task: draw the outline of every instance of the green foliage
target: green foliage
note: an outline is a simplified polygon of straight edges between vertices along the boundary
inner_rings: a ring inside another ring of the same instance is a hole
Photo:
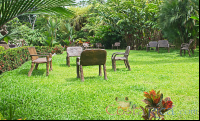
[[[20,26],[18,29],[14,30],[18,32],[17,33],[15,36],[18,36],[19,39],[24,39],[28,45],[38,46],[42,46],[45,39],[45,37],[41,32],[40,34],[39,30],[33,30],[26,26],[27,25],[24,25]]]
[[[0,52],[4,50],[6,49],[2,46],[0,46]]]
[[[16,48],[11,48],[0,52],[0,73],[7,71],[8,71],[18,68],[20,66],[26,61],[30,60],[30,59],[27,47],[20,47]]]
[[[163,34],[164,32],[164,37],[168,38],[170,40],[174,41],[180,45],[181,43],[185,43],[189,41],[189,39],[196,39],[198,32],[197,34],[197,30],[198,28],[194,26],[195,24],[193,19],[190,19],[190,17],[195,15],[199,15],[199,11],[198,13],[199,7],[199,2],[198,2],[195,0],[164,0],[162,5],[159,7],[161,8],[160,12],[159,21],[159,26],[161,27]]]

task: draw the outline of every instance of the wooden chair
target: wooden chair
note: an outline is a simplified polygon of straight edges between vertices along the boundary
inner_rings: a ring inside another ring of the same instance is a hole
[[[100,43],[96,43],[96,47],[99,49],[100,48],[104,48],[105,49],[104,45],[103,45]]]
[[[190,49],[194,55],[193,44],[192,44],[194,41],[194,39],[190,39],[189,43],[183,43],[181,44],[180,53],[181,57],[182,55],[182,50],[184,50],[184,56],[185,54],[186,49],[187,50],[189,55],[190,56],[191,56],[190,53]]]
[[[82,52],[80,57],[77,57],[77,78],[80,78],[79,71],[79,67],[80,69],[81,77],[81,81],[84,81],[83,68],[83,66],[88,66],[99,65],[99,76],[102,76],[101,67],[101,65],[103,65],[104,75],[104,79],[107,80],[106,67],[106,60],[107,52],[103,49],[87,49],[89,50],[85,50]]]
[[[128,61],[128,57],[130,50],[130,46],[127,46],[125,53],[116,52],[112,54],[111,60],[112,62],[112,70],[113,68],[115,72],[116,70],[116,60],[124,60],[124,62],[127,69],[127,66],[130,71],[131,69]],[[115,57],[118,55],[125,55],[122,57]]]
[[[90,43],[83,43],[83,48],[85,49],[90,48],[92,47],[88,44]]]
[[[70,57],[76,57],[80,56],[83,50],[83,48],[81,47],[68,47],[67,50],[66,65],[68,65],[69,68],[70,66]]]
[[[115,42],[114,45],[112,43],[112,50],[113,48],[113,47],[117,47],[117,50],[119,46],[120,48],[120,42]]]
[[[159,52],[159,48],[162,47],[168,48],[168,54],[170,52],[169,48],[169,44],[168,40],[159,40],[158,43],[158,54]]]
[[[35,49],[35,47],[28,47],[28,50],[30,54],[32,62],[30,71],[28,72],[28,76],[31,76],[32,72],[34,68],[34,64],[36,64],[35,69],[37,69],[39,64],[42,63],[46,63],[46,76],[50,75],[49,74],[49,62],[50,64],[50,71],[51,71],[53,70],[52,65],[52,54],[50,53],[37,53]],[[43,57],[44,58],[39,58],[39,57]],[[39,54],[41,55],[38,55]]]
[[[157,51],[158,43],[157,41],[151,41],[147,44],[146,49],[147,53],[148,52],[148,48],[152,47],[156,47],[156,51]]]

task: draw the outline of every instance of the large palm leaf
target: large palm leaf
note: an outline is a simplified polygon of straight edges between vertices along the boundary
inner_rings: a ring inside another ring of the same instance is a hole
[[[64,7],[64,6],[68,6],[74,4],[74,0],[0,0],[0,28],[7,23],[7,22],[20,15],[29,14],[37,14],[41,13],[45,14],[48,13],[57,14],[61,14],[68,17],[74,13],[70,10]]]

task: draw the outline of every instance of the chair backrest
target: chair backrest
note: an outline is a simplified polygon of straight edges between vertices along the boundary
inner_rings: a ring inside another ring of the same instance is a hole
[[[114,46],[120,46],[120,42],[115,42]]]
[[[37,55],[37,53],[35,47],[28,47],[29,54],[32,55]],[[38,59],[40,57],[36,56],[32,56],[32,61]]]
[[[104,49],[89,49],[91,50],[87,49],[89,50],[85,50],[81,53],[80,60],[80,65],[84,66],[95,65],[104,65],[106,63],[106,59],[107,53]]]
[[[83,50],[82,47],[67,47],[67,53],[69,57],[72,56],[70,57],[75,56],[80,56]]]
[[[130,52],[130,46],[127,46],[126,49],[125,54],[127,54],[123,56],[127,58]]]
[[[169,45],[168,40],[160,40],[158,41],[159,47],[168,47],[168,43]]]
[[[189,44],[189,48],[192,48],[193,45],[192,44],[194,41],[194,39],[190,39]]]
[[[156,41],[150,41],[149,44],[150,47],[157,47],[158,42]]]
[[[102,47],[102,44],[100,43],[96,43],[96,47]]]

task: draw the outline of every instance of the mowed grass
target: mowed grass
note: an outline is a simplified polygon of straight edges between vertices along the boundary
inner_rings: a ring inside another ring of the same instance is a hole
[[[33,70],[31,78],[27,76],[29,70],[31,66],[31,61],[26,62],[22,66],[15,70],[3,73],[0,77],[0,113],[4,115],[4,118],[9,119],[10,115],[10,105],[15,108],[13,119],[25,118],[29,120],[46,120],[50,119],[61,120],[79,119],[86,120],[99,119],[103,120],[107,119],[118,120],[139,120],[143,119],[141,109],[136,109],[135,113],[133,111],[128,115],[121,112],[122,116],[117,114],[117,108],[111,107],[112,103],[116,105],[115,97],[123,98],[128,97],[132,104],[136,104],[137,107],[147,105],[141,101],[145,98],[143,95],[145,91],[149,91],[153,89],[157,91],[161,91],[165,97],[170,97],[173,102],[174,108],[165,114],[165,119],[172,120],[199,119],[199,48],[195,49],[195,54],[190,57],[186,51],[186,55],[180,56],[179,50],[171,49],[169,54],[165,48],[162,48],[159,53],[153,50],[147,52],[143,50],[138,51],[136,50],[130,50],[129,60],[131,71],[126,68],[123,61],[116,61],[117,72],[112,69],[111,58],[112,53],[117,52],[125,52],[125,50],[110,50],[106,49],[107,53],[106,69],[107,73],[107,80],[104,80],[104,74],[102,77],[98,76],[98,66],[84,66],[83,69],[85,80],[83,83],[80,78],[76,78],[76,57],[70,57],[70,67],[66,66],[66,52],[60,55],[53,56],[53,71],[50,71],[49,76],[46,76],[46,64],[40,64],[37,70]],[[116,115],[109,115],[106,111],[106,107],[108,112]]]

